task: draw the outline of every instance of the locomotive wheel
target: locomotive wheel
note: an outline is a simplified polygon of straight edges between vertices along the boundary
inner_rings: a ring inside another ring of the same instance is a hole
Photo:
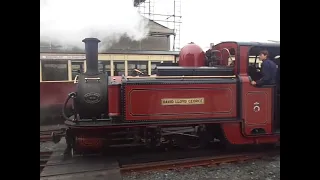
[[[207,132],[209,131],[201,131],[203,132],[199,132],[198,135],[200,137],[193,137],[189,136],[188,139],[189,143],[189,147],[187,148],[192,149],[196,149],[208,147],[206,146],[208,145],[210,141],[210,137],[211,137],[209,133]]]
[[[179,147],[184,149],[189,150],[199,149],[201,146],[201,142],[199,138],[195,137],[179,135],[175,137],[176,141],[176,143]]]
[[[198,149],[202,147],[201,144],[202,144],[200,138],[194,137],[188,137],[187,139],[188,145],[188,149]]]

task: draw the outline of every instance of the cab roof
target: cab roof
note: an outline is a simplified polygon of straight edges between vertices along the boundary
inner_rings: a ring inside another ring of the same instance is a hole
[[[271,48],[275,47],[274,48],[280,47],[280,43],[275,43],[259,42],[243,42],[229,41],[225,41],[221,43],[235,43],[239,45],[240,46],[256,46],[268,48],[270,47]]]
[[[260,42],[243,42],[229,41],[225,41],[218,44],[229,43],[234,43],[238,45],[239,46],[246,46],[250,47],[250,49],[248,55],[250,56],[254,56],[259,55],[260,51],[263,50],[268,50],[269,54],[269,57],[272,59],[277,56],[280,55],[280,43],[276,43]]]

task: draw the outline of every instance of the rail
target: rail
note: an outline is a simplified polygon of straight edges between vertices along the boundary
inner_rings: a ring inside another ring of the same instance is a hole
[[[53,152],[51,151],[40,151],[40,174],[44,168],[50,157]]]
[[[60,141],[61,137],[64,136],[65,132],[64,129],[53,129],[51,130],[44,130],[40,131],[40,142],[44,142],[51,141],[55,142],[55,143]]]
[[[138,172],[144,171],[167,170],[182,168],[188,168],[198,166],[214,166],[222,164],[227,163],[241,162],[249,160],[258,159],[266,156],[275,155],[279,153],[279,151],[266,151],[268,152],[250,153],[244,153],[228,155],[214,156],[203,157],[191,158],[166,161],[136,164],[124,165],[120,168],[121,173]]]
[[[73,170],[69,172],[58,172],[54,171],[54,173],[50,175],[43,175],[43,177],[66,176],[73,176],[77,177],[78,174],[87,175],[94,173],[99,173],[104,175],[105,171],[109,171],[108,176],[110,176],[113,172],[117,173],[118,171],[120,176],[132,172],[154,171],[187,168],[199,166],[215,166],[227,163],[233,163],[242,162],[250,160],[258,159],[269,156],[274,156],[279,154],[279,149],[269,149],[267,150],[263,149],[262,151],[256,152],[252,152],[248,151],[229,154],[224,153],[224,154],[219,153],[214,155],[206,155],[198,157],[187,157],[180,159],[178,159],[149,161],[154,156],[159,156],[158,153],[153,156],[148,156],[142,155],[138,156],[138,162],[140,158],[145,159],[147,156],[149,162],[141,162],[137,165],[137,161],[132,162],[128,164],[119,164],[117,172],[117,167],[112,167],[119,163],[111,162],[106,162],[105,167],[101,168],[91,168],[97,164],[93,164],[95,158],[85,158],[80,161],[71,161],[57,160],[62,159],[62,155],[54,155],[52,151],[46,151],[40,152],[40,177],[42,177],[42,171],[49,171],[57,168],[64,169],[65,166],[72,167]],[[53,164],[52,162],[48,164],[49,159],[55,159]],[[77,166],[81,166],[80,170],[74,170],[74,167],[79,167]],[[50,169],[44,170],[45,167]],[[87,163],[86,159],[90,159]],[[79,156],[78,158],[84,158]],[[125,156],[121,158],[126,158]],[[120,163],[118,158],[117,162],[118,161]],[[101,164],[101,161],[98,162]]]

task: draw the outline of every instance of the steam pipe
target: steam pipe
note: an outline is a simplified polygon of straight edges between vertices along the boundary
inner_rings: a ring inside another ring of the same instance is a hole
[[[86,38],[81,41],[85,43],[86,60],[86,64],[87,68],[86,74],[93,75],[99,74],[98,67],[98,43],[101,42],[99,39],[95,38]]]

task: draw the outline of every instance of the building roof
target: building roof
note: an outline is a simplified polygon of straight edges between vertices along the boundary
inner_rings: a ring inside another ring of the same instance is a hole
[[[130,54],[147,55],[172,55],[177,56],[179,55],[179,51],[138,51],[120,50],[109,50],[111,51],[102,52],[98,54]],[[65,54],[85,54],[85,52],[84,51],[72,52],[56,52],[48,51],[44,51],[39,53],[48,53]]]
[[[134,3],[134,7],[135,7],[142,3],[146,1],[147,0],[134,0],[133,3]]]
[[[178,56],[180,52],[178,51],[138,51],[122,50],[110,50],[106,52],[101,53],[104,54],[133,54],[150,55],[173,55]]]
[[[165,35],[163,36],[173,35],[175,34],[173,29],[171,29],[154,21],[154,20],[149,19],[143,16],[142,17],[148,21],[149,35],[151,36],[160,35],[158,36]]]

